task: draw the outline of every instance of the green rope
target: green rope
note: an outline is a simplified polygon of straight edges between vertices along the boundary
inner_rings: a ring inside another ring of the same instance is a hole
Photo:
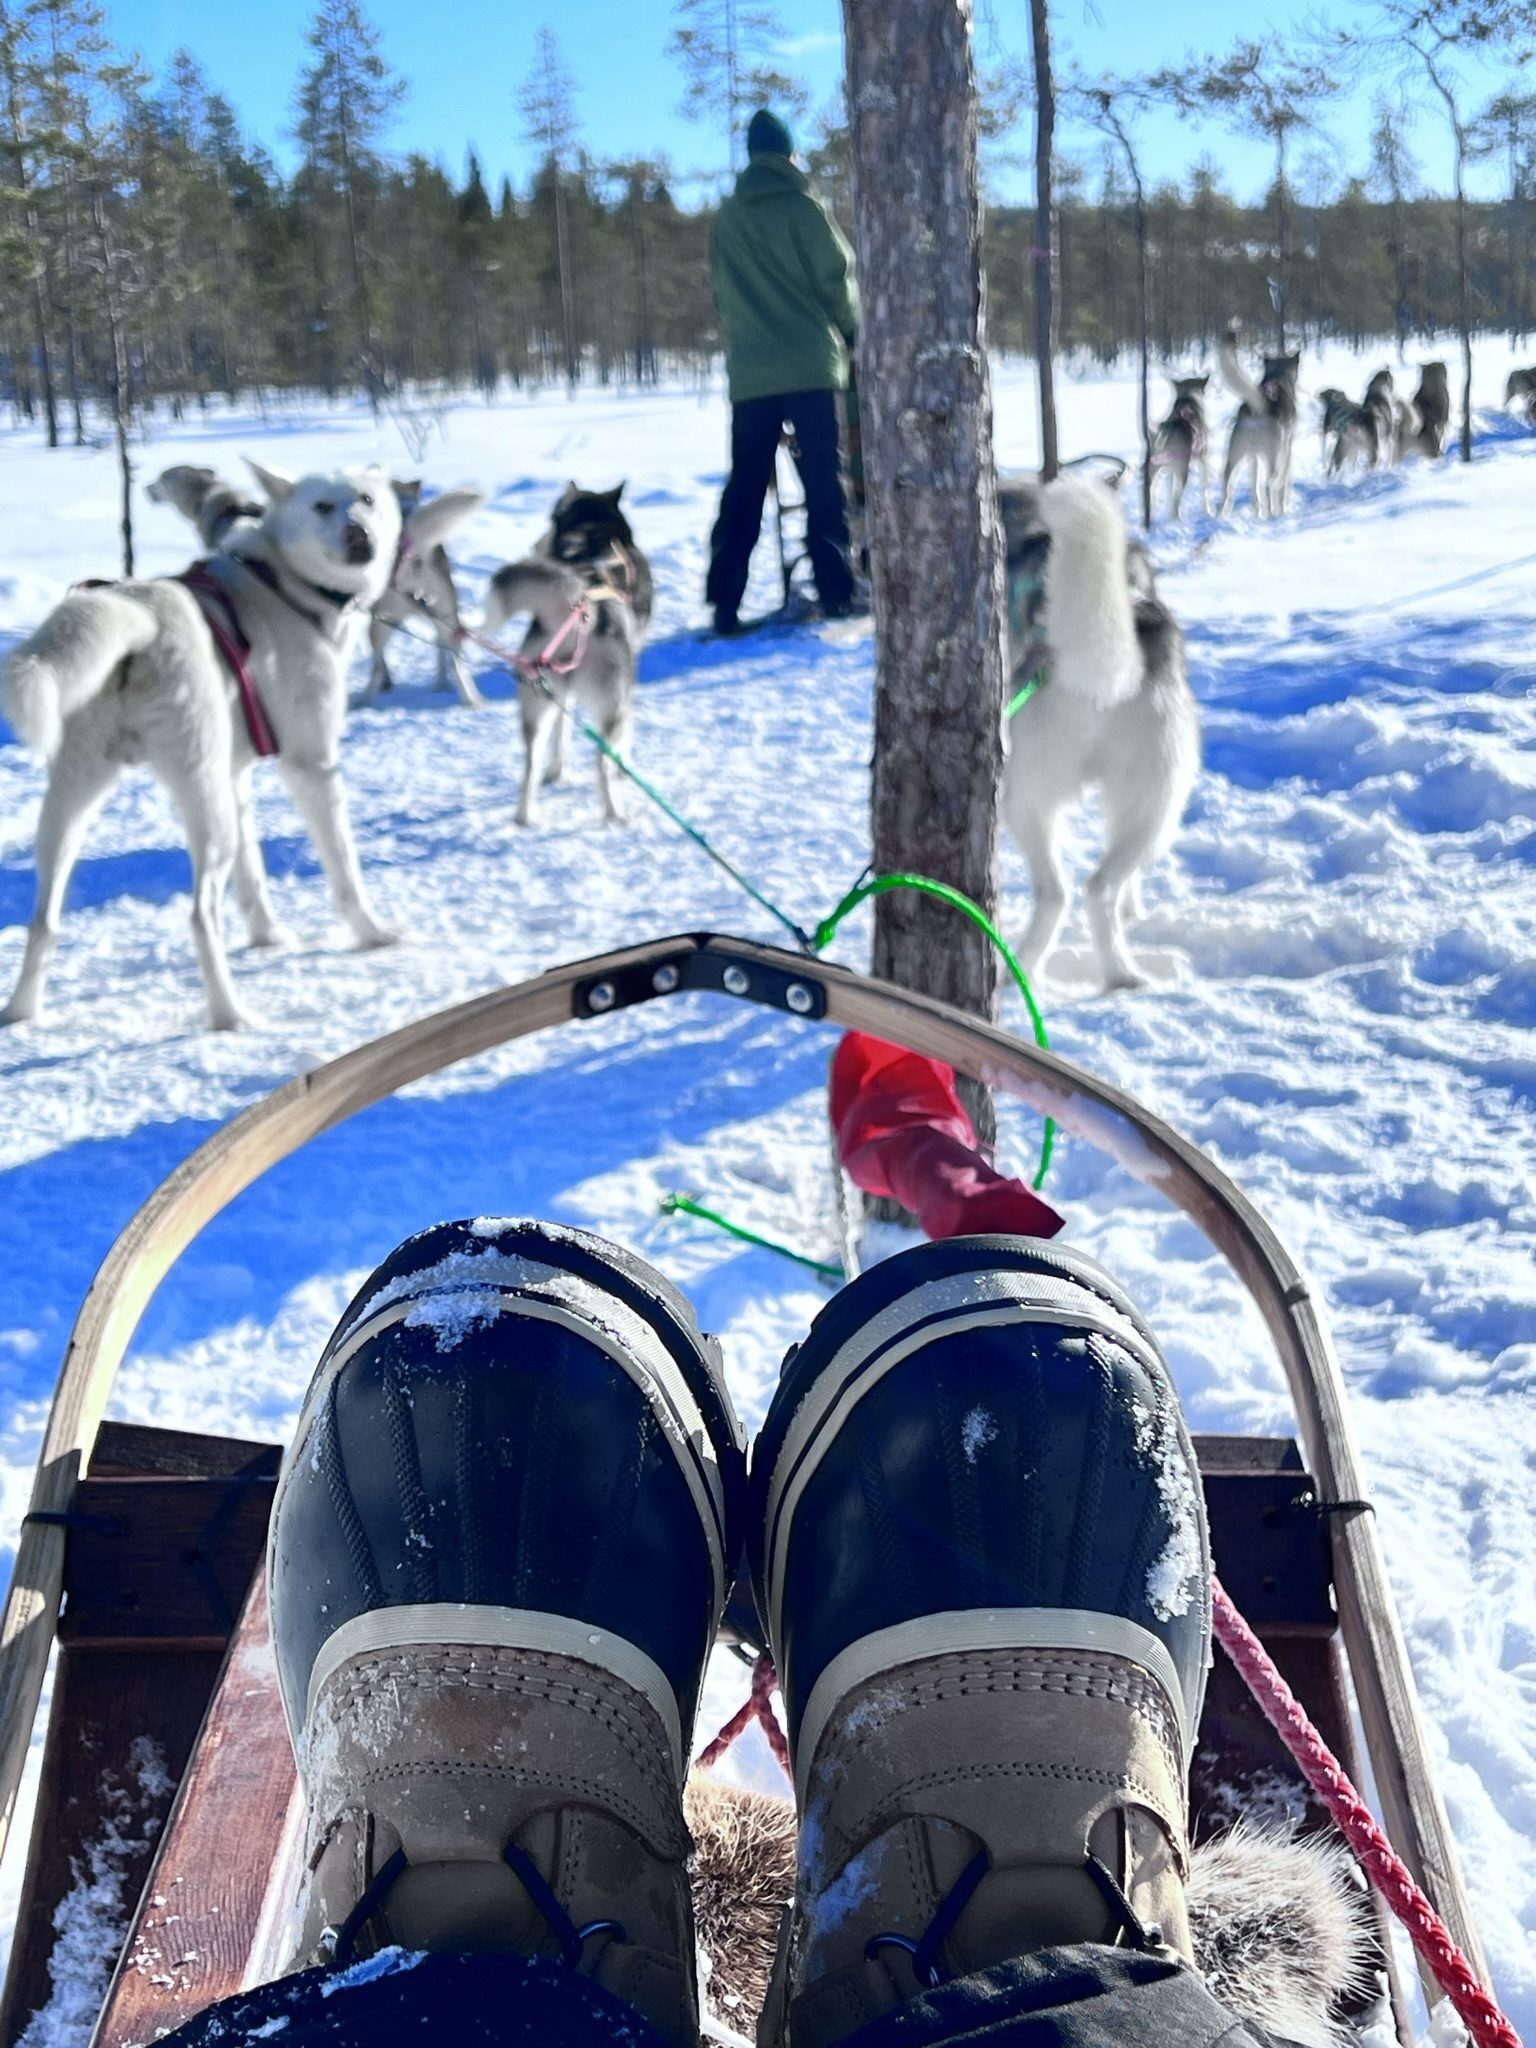
[[[846,917],[868,899],[895,889],[911,889],[928,895],[957,909],[981,930],[999,952],[1022,995],[1030,1015],[1037,1044],[1044,1049],[1050,1048],[1044,1021],[1018,958],[986,913],[963,892],[931,878],[910,874],[877,876],[857,883],[812,935],[812,951],[821,953]],[[1056,1127],[1053,1119],[1045,1119],[1039,1164],[1032,1186],[1037,1191],[1044,1182],[1053,1154]]]
[[[1008,721],[1031,700],[1041,687],[1044,679],[1042,674],[1036,674],[1028,679],[1012,697],[1005,708],[1004,719]]]
[[[662,1198],[658,1208],[663,1215],[682,1213],[702,1220],[735,1238],[788,1259],[828,1279],[841,1282],[846,1278],[843,1266],[814,1259],[732,1221],[686,1196],[673,1193]]]
[[[674,808],[584,716],[561,704],[574,723],[666,816],[784,928],[789,931],[803,950],[814,955],[824,950],[845,918],[868,899],[895,889],[914,889],[952,906],[972,921],[999,951],[1023,997],[1031,1019],[1037,1045],[1050,1048],[1045,1026],[1027,978],[1015,954],[987,914],[962,891],[927,877],[910,874],[886,875],[858,881],[829,916],[810,935],[766,896],[710,843],[706,835]],[[1045,1119],[1039,1163],[1032,1187],[1037,1190],[1042,1186],[1052,1158],[1056,1127],[1053,1119]],[[1039,688],[1041,677],[1027,682],[1008,707],[1009,716]],[[750,1241],[763,1243],[773,1250],[785,1249],[743,1233]],[[721,1219],[711,1216],[710,1220],[734,1230]],[[556,695],[545,682],[544,687],[552,699]],[[688,1213],[705,1214],[693,1207]]]

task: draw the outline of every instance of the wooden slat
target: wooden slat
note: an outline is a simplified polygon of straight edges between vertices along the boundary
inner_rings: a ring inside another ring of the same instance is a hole
[[[263,1574],[259,1573],[229,1652],[102,2012],[91,2048],[123,2048],[147,2042],[245,1984],[253,1932],[261,1922],[297,1781],[282,1714]]]
[[[199,1642],[222,1651],[250,1586],[254,1561],[261,1552],[275,1488],[275,1472],[272,1476],[204,1478],[118,1477],[84,1479],[77,1492],[77,1512],[90,1518],[69,1530],[68,1601],[59,1629],[60,1641],[148,1645],[156,1641]]]
[[[121,1836],[142,1841],[142,1851],[112,1854],[112,1867],[121,1874],[124,1905],[139,1895],[223,1658],[223,1642],[208,1650],[115,1651],[63,1649],[57,1662],[38,1799],[0,2015],[0,2048],[13,2048],[31,2014],[45,2005],[55,1990],[48,1966],[54,1950],[54,1911],[79,1881],[92,1848],[101,1845],[117,1793],[127,1794],[121,1809],[131,1817]],[[147,1741],[150,1748],[135,1755],[135,1745]]]
[[[246,1471],[265,1469],[280,1452],[281,1446],[230,1437],[226,1438],[108,1419],[101,1423],[89,1458],[92,1478],[160,1475],[166,1477],[205,1478],[236,1475]]]
[[[568,966],[413,1024],[296,1079],[208,1140],[177,1169],[128,1224],[89,1291],[72,1334],[52,1407],[33,1495],[34,1509],[67,1509],[123,1353],[155,1286],[204,1224],[272,1165],[333,1124],[428,1072],[570,1017],[577,984],[678,957],[703,944],[749,970],[754,963],[823,989],[829,1021],[947,1061],[965,1073],[1008,1089],[1157,1188],[1192,1218],[1232,1267],[1260,1309],[1286,1372],[1308,1460],[1325,1499],[1360,1498],[1365,1486],[1331,1339],[1301,1273],[1270,1225],[1215,1164],[1132,1098],[1051,1054],[928,998],[746,940],[672,938]],[[1487,1974],[1417,1707],[1412,1677],[1372,1518],[1363,1514],[1333,1527],[1335,1573],[1350,1666],[1387,1831],[1463,1948]],[[0,1631],[0,1828],[8,1828],[48,1656],[62,1581],[62,1532],[31,1522],[24,1527]]]

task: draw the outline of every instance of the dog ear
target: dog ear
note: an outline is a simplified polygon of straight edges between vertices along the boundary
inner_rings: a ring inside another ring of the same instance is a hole
[[[1196,378],[1188,380],[1195,388],[1202,392],[1208,387],[1210,373],[1206,373]]]
[[[485,502],[484,492],[473,489],[462,489],[442,493],[413,510],[406,521],[406,529],[413,547],[419,550],[435,547],[445,536]]]
[[[243,458],[272,506],[279,506],[289,498],[296,486],[297,479],[277,470],[269,468],[247,455]]]
[[[621,501],[625,487],[625,481],[621,483],[611,491],[604,494],[605,501],[609,502],[617,509]]]
[[[581,495],[580,488],[574,480],[568,480],[566,487],[557,501],[553,509],[554,516],[558,516],[569,508]]]

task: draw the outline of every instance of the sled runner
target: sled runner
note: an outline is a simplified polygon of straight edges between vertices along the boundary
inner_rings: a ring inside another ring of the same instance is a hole
[[[1301,1274],[1266,1221],[1217,1166],[1133,1099],[1046,1051],[944,1004],[808,957],[734,938],[683,934],[575,963],[424,1019],[300,1076],[235,1119],[182,1163],[125,1227],[84,1299],[65,1355],[0,1630],[0,1812],[8,1829],[51,1651],[59,1644],[52,1710],[13,1955],[0,2018],[0,2048],[8,2048],[49,1995],[55,1908],[73,1890],[108,1825],[119,1847],[124,1901],[143,1886],[94,2039],[104,2048],[146,2041],[277,1965],[299,1841],[295,1784],[266,1627],[262,1548],[279,1448],[103,1421],[116,1371],[155,1287],[203,1227],[258,1177],[318,1134],[427,1074],[529,1033],[683,992],[716,992],[903,1047],[1014,1094],[1167,1195],[1224,1256],[1260,1310],[1290,1386],[1300,1439],[1197,1438],[1218,1573],[1336,1754],[1357,1775],[1349,1700],[1353,1692],[1387,1834],[1475,1966],[1482,1957],[1433,1773],[1325,1321]],[[1197,1835],[1255,1810],[1327,1825],[1299,1771],[1224,1659],[1218,1658],[1200,1731],[1190,1801]],[[1398,2027],[1406,2039],[1403,1999],[1392,1984]]]

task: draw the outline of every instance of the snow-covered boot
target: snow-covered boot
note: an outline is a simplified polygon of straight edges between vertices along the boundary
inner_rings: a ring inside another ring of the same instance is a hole
[[[339,1965],[388,1945],[455,1954],[508,1953],[559,1959],[630,2003],[678,2048],[697,2042],[695,1954],[681,1788],[701,1679],[739,1547],[744,1453],[715,1352],[679,1294],[644,1262],[582,1231],[499,1219],[439,1226],[410,1240],[375,1273],[347,1310],[318,1366],[279,1485],[270,1541],[273,1630],[283,1694],[310,1813],[296,1967],[331,1956]]]
[[[1209,1548],[1195,1458],[1163,1360],[1137,1311],[1088,1258],[1019,1238],[980,1237],[923,1245],[871,1269],[828,1304],[787,1366],[753,1457],[750,1532],[760,1606],[782,1684],[801,1818],[797,1891],[768,2002],[762,2040],[825,2048],[945,1980],[1003,1965],[1031,1950],[1080,1943],[1130,1945],[1188,1957],[1186,1775],[1209,1660]]]

